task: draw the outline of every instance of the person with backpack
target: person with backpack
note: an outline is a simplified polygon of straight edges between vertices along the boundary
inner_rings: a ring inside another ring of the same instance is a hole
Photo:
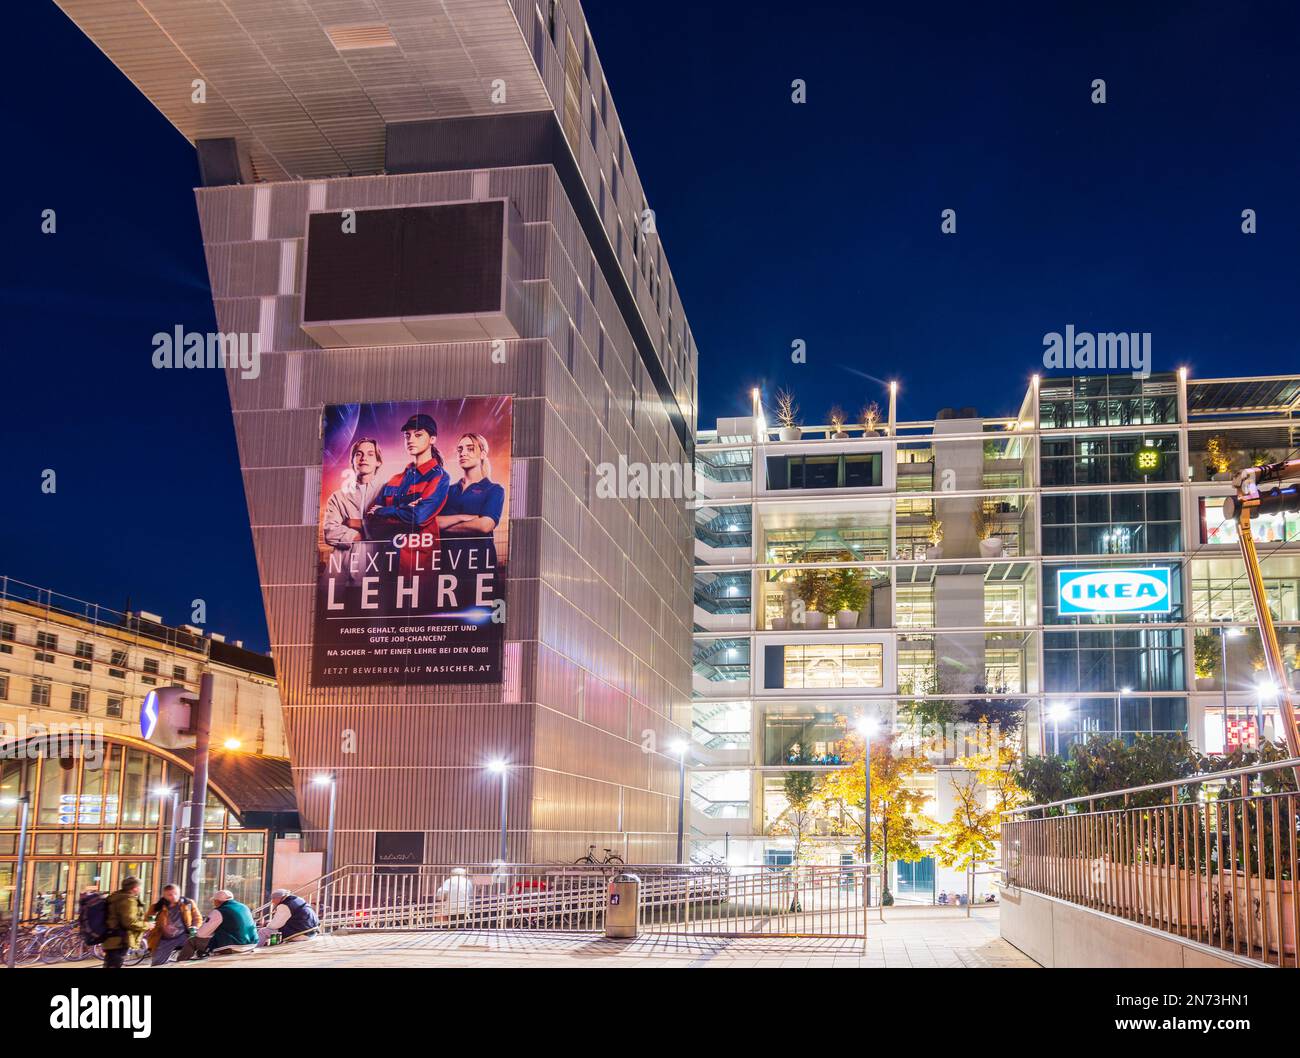
[[[168,883],[163,887],[160,899],[148,909],[147,916],[155,922],[148,936],[148,945],[152,953],[151,966],[166,965],[174,951],[178,951],[197,930],[202,921],[201,911],[193,901],[181,895],[178,885]]]
[[[78,932],[84,944],[88,948],[103,942],[107,935],[107,896],[95,888],[87,888],[79,895],[77,909]]]
[[[282,942],[305,940],[315,936],[320,924],[317,914],[307,901],[285,889],[276,889],[270,895],[273,910],[267,927],[258,931],[263,943],[272,934],[279,932]]]
[[[105,935],[101,943],[105,952],[104,968],[122,968],[127,952],[139,947],[145,924],[144,906],[139,897],[141,884],[138,878],[131,876],[123,880],[120,888],[106,899]]]

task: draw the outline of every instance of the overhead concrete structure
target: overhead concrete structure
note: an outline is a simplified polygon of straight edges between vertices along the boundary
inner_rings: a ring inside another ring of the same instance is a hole
[[[67,0],[59,5],[197,147],[205,186],[196,192],[220,330],[256,336],[262,361],[256,378],[227,372],[246,491],[297,789],[309,842],[323,847],[328,788],[311,780],[324,771],[338,777],[338,865],[372,861],[378,842],[431,864],[489,860],[497,855],[500,786],[487,762],[508,760],[509,855],[517,862],[572,859],[592,843],[644,863],[673,857],[678,806],[676,759],[659,751],[689,727],[692,531],[684,497],[604,496],[597,487],[602,464],[690,464],[695,406],[697,349],[577,0],[536,4],[522,0],[307,0],[270,4],[256,0]],[[311,664],[322,465],[322,414],[328,405],[511,396],[514,434],[507,508],[496,541],[509,549],[503,675],[498,683],[330,687],[313,684]],[[420,290],[442,283],[459,254],[500,282],[500,300],[349,322],[317,306],[303,313],[315,225],[339,223],[347,211],[402,211],[397,230],[410,233],[418,218],[498,201],[505,209],[494,259],[472,227],[425,247],[437,259]]]

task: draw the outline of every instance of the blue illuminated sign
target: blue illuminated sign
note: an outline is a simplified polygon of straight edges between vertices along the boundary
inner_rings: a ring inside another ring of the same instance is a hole
[[[157,692],[151,690],[145,697],[141,705],[139,725],[142,737],[147,741],[151,738],[157,726],[158,720],[158,699]]]
[[[1171,584],[1169,567],[1161,568],[1125,569],[1057,570],[1059,613],[1065,615],[1171,613]]]

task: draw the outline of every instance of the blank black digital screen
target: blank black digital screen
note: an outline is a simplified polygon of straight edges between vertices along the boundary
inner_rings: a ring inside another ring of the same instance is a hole
[[[354,232],[345,232],[341,212],[310,215],[304,303],[304,322],[436,315],[498,311],[501,307],[503,205],[500,201],[356,211]]]

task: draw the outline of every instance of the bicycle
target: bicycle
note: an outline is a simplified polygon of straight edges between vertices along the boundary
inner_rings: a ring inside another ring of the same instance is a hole
[[[607,848],[603,849],[605,855],[603,859],[597,859],[595,855],[596,845],[589,845],[586,855],[574,861],[575,865],[625,865],[624,859]]]
[[[37,960],[50,931],[55,928],[41,920],[28,920],[19,922],[15,948],[15,966]],[[0,940],[0,964],[7,965],[9,954],[9,935],[7,926]]]

